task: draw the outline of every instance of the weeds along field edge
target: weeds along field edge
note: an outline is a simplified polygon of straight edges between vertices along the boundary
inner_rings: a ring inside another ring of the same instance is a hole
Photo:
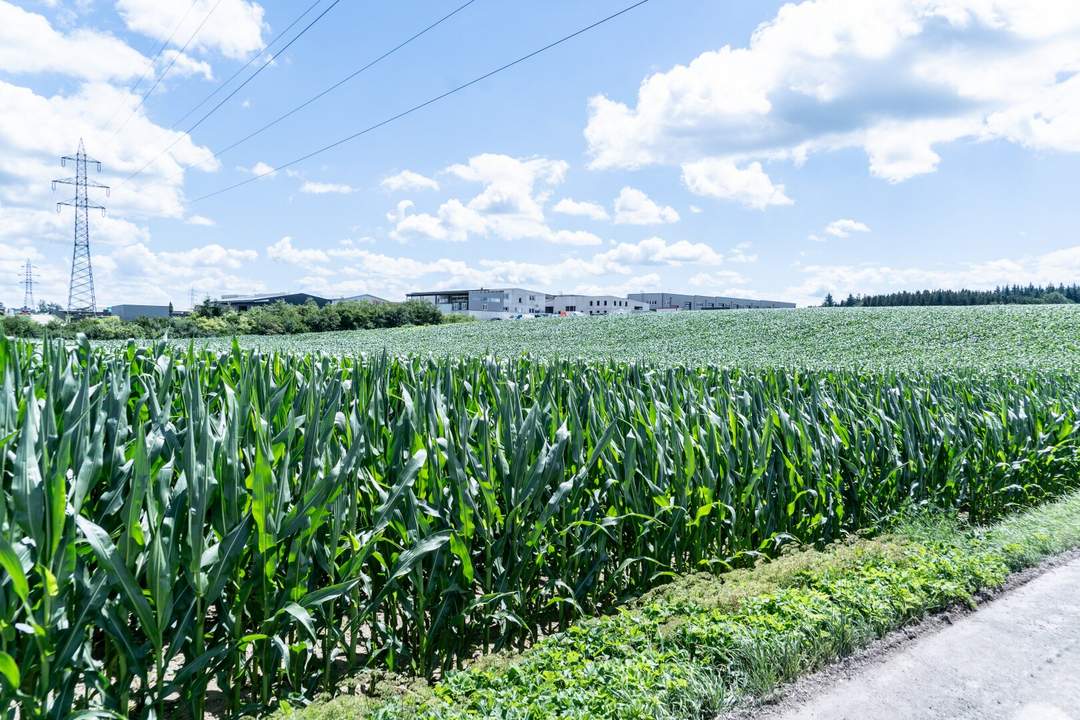
[[[0,698],[22,718],[61,717],[89,708],[136,717],[203,716],[208,687],[221,715],[232,716],[285,701],[301,702],[362,668],[379,668],[427,677],[452,670],[483,651],[520,648],[680,574],[734,567],[793,542],[829,543],[914,505],[956,510],[979,522],[1062,494],[1080,480],[1080,378],[1065,372],[1008,370],[993,374],[668,367],[610,361],[263,354],[238,347],[220,352],[151,347],[0,343],[0,531]]]

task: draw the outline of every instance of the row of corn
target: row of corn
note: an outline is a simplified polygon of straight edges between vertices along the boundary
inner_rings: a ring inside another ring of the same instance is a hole
[[[1080,480],[1080,378],[1032,372],[982,376],[702,368],[658,369],[642,364],[561,361],[310,356],[125,347],[0,342],[0,718],[136,717],[233,717],[310,697],[363,668],[374,667],[431,676],[488,650],[517,647],[678,573],[722,569],[792,540],[825,542],[876,523],[912,504],[957,508],[979,521],[1061,492]]]

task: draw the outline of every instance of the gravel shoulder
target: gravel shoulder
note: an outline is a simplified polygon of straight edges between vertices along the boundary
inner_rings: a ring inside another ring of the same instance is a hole
[[[1080,716],[1080,555],[1072,553],[1014,577],[1006,591],[974,612],[945,614],[893,634],[868,649],[821,672],[781,688],[757,707],[729,716],[743,720],[860,720],[883,719],[908,720],[998,718],[1013,720],[1077,720]]]

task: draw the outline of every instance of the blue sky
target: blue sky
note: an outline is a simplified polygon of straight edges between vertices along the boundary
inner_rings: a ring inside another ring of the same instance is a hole
[[[622,8],[629,0],[476,1],[447,22],[299,114],[218,158],[214,153],[371,60],[465,1],[341,3],[188,137],[180,132],[202,113],[177,121],[254,55],[251,72],[268,58],[266,45],[313,1],[187,0],[0,0],[0,302],[21,304],[21,265],[29,257],[37,269],[37,297],[65,303],[73,217],[56,213],[49,180],[69,174],[57,162],[82,139],[104,168],[98,180],[113,186],[107,217],[90,217],[99,304],[150,302],[187,307],[189,296],[293,288],[337,296],[368,292],[397,300],[408,291],[438,287],[518,285],[544,291],[627,292],[658,289],[817,302],[828,293],[1080,280],[1078,176],[1080,161],[1080,6],[1068,0],[819,0],[801,3],[656,0],[509,71],[329,152],[221,195],[198,199],[395,114]],[[333,1],[323,0],[286,38]],[[160,83],[141,107],[138,99],[156,78]],[[155,52],[176,28],[166,51],[151,65]]]

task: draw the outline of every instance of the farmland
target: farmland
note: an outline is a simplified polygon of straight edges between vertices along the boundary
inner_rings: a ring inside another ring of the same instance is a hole
[[[690,365],[759,368],[787,367],[808,369],[919,370],[934,372],[961,369],[1080,369],[1080,306],[993,306],[978,307],[811,309],[772,311],[750,310],[500,322],[484,322],[365,331],[334,332],[299,336],[254,336],[242,338],[242,345],[269,351],[319,351],[339,355],[377,353],[476,356],[491,353],[501,357],[515,357],[525,353],[538,358],[580,358],[588,360],[642,361],[663,366]],[[231,343],[227,338],[200,341],[213,349],[227,350]]]
[[[437,677],[490,650],[518,649],[685,573],[723,571],[796,542],[823,544],[878,525],[910,507],[937,508],[983,522],[1069,492],[1080,480],[1080,313],[1069,309],[1011,308],[918,311],[760,312],[502,323],[271,339],[205,347],[0,342],[0,567],[0,700],[25,718],[63,717],[93,707],[138,717],[204,716],[208,692],[219,715],[264,712],[282,701],[301,702],[366,668]]]

